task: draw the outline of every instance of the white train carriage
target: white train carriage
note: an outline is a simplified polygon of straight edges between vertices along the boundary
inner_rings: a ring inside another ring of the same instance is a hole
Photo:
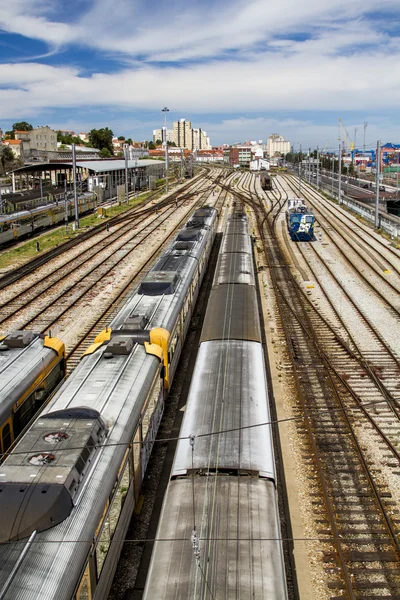
[[[144,594],[144,600],[208,599],[213,598],[272,600],[288,598],[275,484],[276,476],[264,360],[260,331],[251,244],[246,217],[230,218],[227,224],[208,305],[183,423],[160,519]]]
[[[57,338],[42,335],[27,331],[14,331],[0,338],[0,453],[5,453],[27,426],[65,376],[65,348],[63,342]]]
[[[16,569],[13,582],[2,591],[6,600],[89,600],[107,597],[126,531],[139,494],[150,451],[161,417],[166,392],[171,383],[182,342],[215,235],[217,213],[216,209],[202,209],[194,214],[197,220],[182,230],[108,328],[95,340],[70,378],[2,466],[0,484],[0,507],[3,517],[0,523],[0,540],[12,542],[0,546],[0,559],[4,568],[0,574],[0,592],[9,573]],[[19,569],[17,561],[31,534],[35,540]]]

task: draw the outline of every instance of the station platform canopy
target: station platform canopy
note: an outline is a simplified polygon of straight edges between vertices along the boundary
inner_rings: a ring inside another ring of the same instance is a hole
[[[102,173],[116,171],[120,171],[125,169],[125,159],[119,160],[96,160],[78,161],[76,162],[77,168],[85,169],[92,173]],[[50,162],[48,163],[40,163],[28,165],[16,169],[10,172],[16,175],[20,175],[29,173],[49,171],[72,170],[72,162]],[[148,160],[128,160],[128,169],[135,169],[153,166],[162,164],[165,161],[155,160]]]

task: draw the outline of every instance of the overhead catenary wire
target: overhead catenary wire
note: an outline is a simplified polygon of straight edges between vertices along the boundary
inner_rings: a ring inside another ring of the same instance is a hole
[[[272,426],[287,422],[293,422],[310,419],[308,415],[298,415],[300,416],[288,417],[283,419],[279,419],[243,426],[224,429],[196,434],[190,434],[197,438],[201,438],[251,429],[261,427]],[[94,449],[105,449],[115,447],[126,447],[138,445],[160,443],[166,443],[178,441],[190,440],[190,435],[186,436],[181,436],[158,439],[154,438],[147,440],[140,441],[131,440],[128,442],[113,442],[102,444],[97,444],[90,447]],[[387,399],[368,402],[359,406],[357,405],[352,406],[350,410],[361,410],[366,407],[387,404]],[[345,412],[345,408],[341,407],[335,407],[326,409],[315,409],[315,411],[310,411],[312,417],[315,413],[319,415],[324,413]],[[13,451],[0,453],[0,457],[6,457],[10,455],[27,455],[30,451]],[[82,450],[88,447],[85,445],[73,447],[68,446],[68,450]],[[66,448],[51,448],[51,454],[58,452],[65,452]],[[34,448],[35,453],[48,453],[50,448],[44,448],[41,450]],[[393,398],[394,401],[400,402],[400,398]]]

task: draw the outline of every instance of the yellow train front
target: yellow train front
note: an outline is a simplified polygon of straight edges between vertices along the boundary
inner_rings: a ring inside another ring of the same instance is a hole
[[[32,331],[15,331],[1,338],[0,347],[0,445],[2,453],[6,452],[17,438],[24,430],[46,401],[65,375],[65,348],[63,342],[57,338],[33,333]]]

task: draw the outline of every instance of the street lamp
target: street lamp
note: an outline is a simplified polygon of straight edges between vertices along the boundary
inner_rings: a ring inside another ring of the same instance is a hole
[[[168,161],[168,154],[167,133],[167,112],[169,112],[169,108],[165,107],[161,110],[164,114],[164,128],[165,142],[164,140],[165,146],[165,156],[166,178],[166,186],[165,190],[167,194],[168,192],[168,166],[169,168]]]

